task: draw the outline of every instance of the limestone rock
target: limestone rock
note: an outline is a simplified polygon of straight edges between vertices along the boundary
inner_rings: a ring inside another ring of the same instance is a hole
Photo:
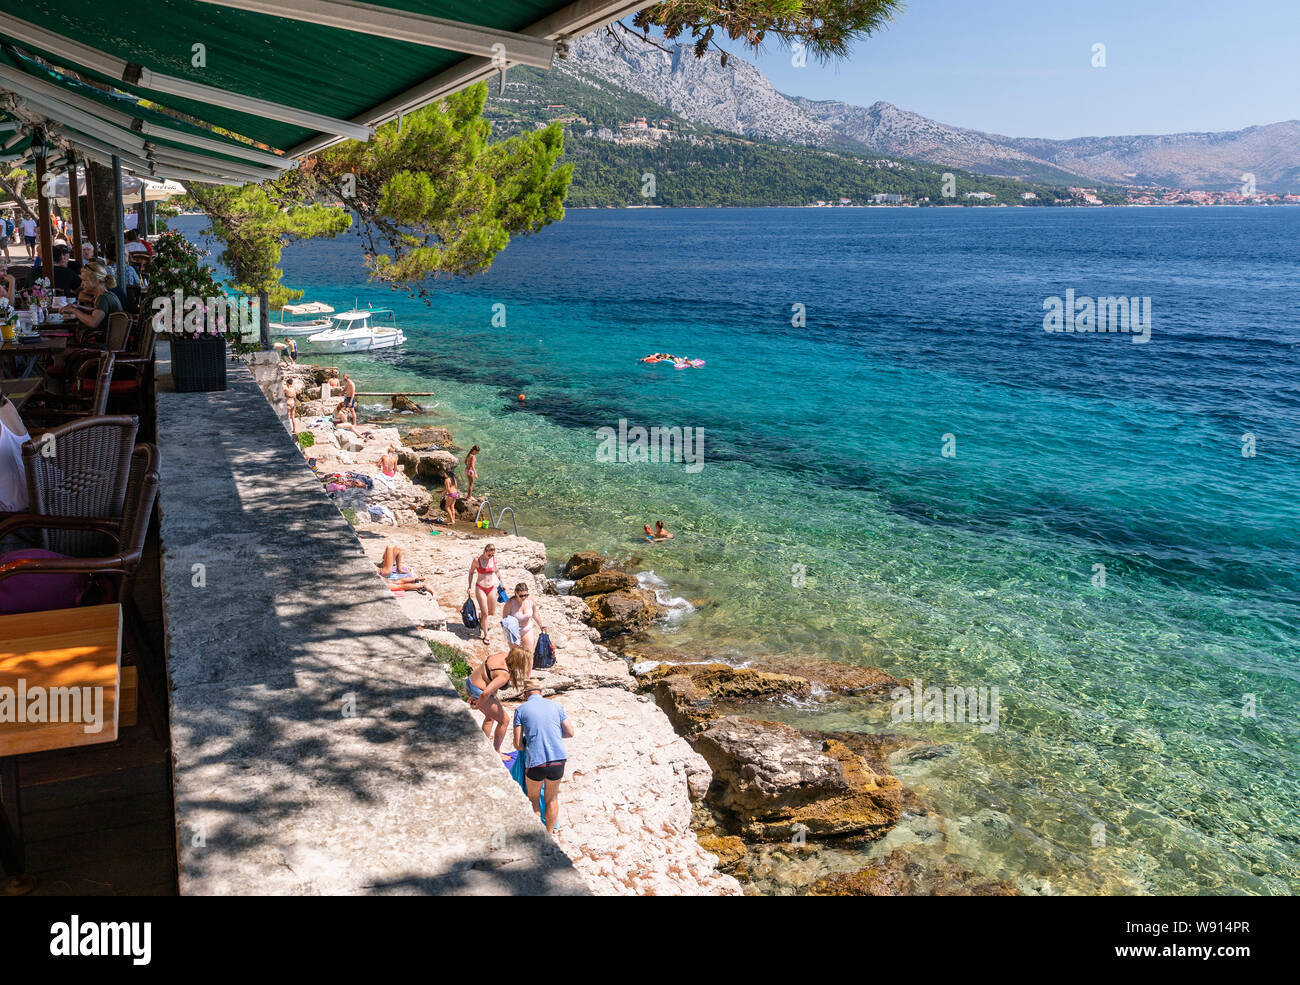
[[[781,695],[807,695],[810,689],[808,682],[800,678],[719,664],[661,664],[639,677],[642,688],[650,690],[656,701],[681,732],[690,733],[718,716],[713,706],[715,701],[754,701]]]
[[[454,447],[454,438],[448,429],[440,427],[419,427],[408,432],[403,439],[403,445],[413,450],[422,451]]]
[[[869,694],[879,694],[886,695],[896,687],[905,686],[904,682],[877,668],[829,661],[814,661],[772,656],[763,658],[762,665],[764,669],[804,678],[813,684],[838,693]]]
[[[647,628],[664,614],[664,609],[656,602],[653,592],[637,589],[626,589],[602,595],[589,596],[584,599],[590,610],[590,620],[604,638]]]
[[[619,571],[601,571],[581,577],[570,590],[571,594],[583,597],[593,595],[610,593],[625,589],[630,589],[638,587],[638,582],[635,576]]]
[[[452,453],[440,450],[413,451],[402,449],[398,451],[399,463],[406,474],[413,479],[422,479],[440,484],[445,476],[457,469],[458,461]]]
[[[407,411],[415,413],[419,413],[423,412],[423,408],[417,403],[409,397],[403,394],[396,394],[391,397],[391,405],[394,410],[399,411]]]
[[[818,742],[785,725],[727,716],[714,722],[694,738],[695,746],[714,772],[711,801],[737,818],[742,834],[761,840],[785,840],[796,834],[796,825],[806,828],[808,837],[819,838],[865,835],[883,836],[901,816],[901,784],[894,776],[878,774],[844,744],[833,740]]]
[[[745,856],[747,849],[743,840],[735,836],[722,836],[701,834],[698,839],[701,848],[718,858],[718,869],[728,872],[733,871]]]
[[[968,896],[1004,896],[1023,895],[1014,885],[1006,881],[988,881],[969,871],[946,860],[928,866],[910,850],[904,847],[856,872],[836,874],[818,879],[807,892],[812,896],[894,896],[917,895]]]
[[[600,571],[604,564],[604,559],[599,553],[592,551],[586,551],[573,554],[565,565],[562,572],[564,578],[577,580]]]

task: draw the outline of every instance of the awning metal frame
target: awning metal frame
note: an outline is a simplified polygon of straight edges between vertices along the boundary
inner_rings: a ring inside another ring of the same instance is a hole
[[[539,37],[496,29],[350,0],[197,0],[199,2],[329,27],[355,33],[367,34],[491,59],[496,55],[501,65],[506,61],[549,69],[555,56],[555,43]]]

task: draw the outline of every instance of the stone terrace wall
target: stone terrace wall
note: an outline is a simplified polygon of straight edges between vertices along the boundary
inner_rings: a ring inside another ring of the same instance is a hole
[[[208,394],[171,393],[165,349],[160,355],[157,412],[162,465],[160,511],[180,888],[181,894],[585,894],[589,887],[537,822],[525,798],[483,740],[445,674],[366,558],[348,524],[326,497],[243,363],[230,363],[228,391]]]

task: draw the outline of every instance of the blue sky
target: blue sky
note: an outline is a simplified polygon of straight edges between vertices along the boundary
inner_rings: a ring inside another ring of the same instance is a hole
[[[755,61],[781,92],[868,105],[880,99],[948,124],[1015,136],[1051,137],[1228,130],[1300,118],[1300,0],[1088,0],[908,0],[892,26],[858,45],[848,60],[824,66],[810,60],[805,68],[792,68],[790,52],[772,43]],[[1092,68],[1093,44],[1105,44],[1106,67]]]

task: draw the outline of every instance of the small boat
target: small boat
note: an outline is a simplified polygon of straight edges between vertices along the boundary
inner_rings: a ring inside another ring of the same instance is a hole
[[[307,337],[307,343],[313,353],[342,353],[368,351],[395,347],[406,342],[404,334],[395,326],[395,315],[391,309],[355,309],[335,315],[328,330]]]
[[[281,310],[281,322],[271,324],[271,337],[298,336],[305,336],[319,333],[330,328],[332,324],[330,316],[334,314],[335,309],[328,305],[320,302],[307,302],[299,304],[287,304]],[[296,318],[310,317],[310,320],[287,322],[283,320],[287,314]]]

